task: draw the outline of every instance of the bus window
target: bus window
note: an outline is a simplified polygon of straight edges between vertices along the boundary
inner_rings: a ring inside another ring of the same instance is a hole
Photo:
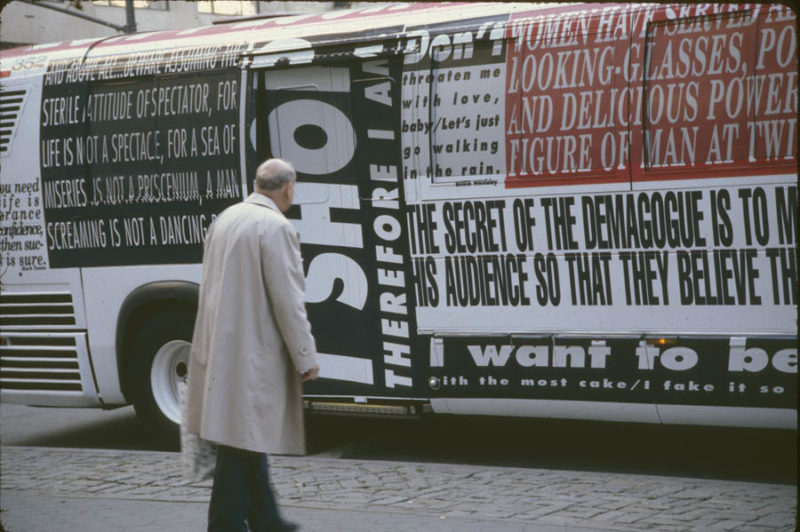
[[[793,17],[789,23],[770,16],[755,16],[751,10],[731,13],[664,20],[648,24],[645,45],[646,53],[642,84],[641,127],[641,179],[686,178],[688,172],[694,177],[718,177],[742,175],[755,165],[767,173],[786,172],[785,164],[793,164],[796,157],[797,76],[795,63],[786,58],[794,57],[796,45]]]
[[[303,181],[318,181],[320,177],[340,173],[352,160],[355,150],[355,135],[349,118],[351,114],[349,99],[349,71],[344,68],[316,67],[306,67],[287,70],[277,70],[266,73],[267,118],[269,143],[271,152],[293,162],[298,172],[305,175]],[[326,177],[322,182],[329,183],[330,179]]]
[[[628,34],[603,37],[598,32],[598,19],[584,12],[553,16],[520,22],[511,27],[507,56],[506,135],[507,185],[513,187],[564,185],[629,181],[629,152],[630,140],[628,131],[630,91],[625,83],[629,73],[626,68],[629,51]]]
[[[789,172],[793,172],[797,154],[797,124],[798,102],[797,41],[796,20],[790,9],[774,14],[761,15],[758,20],[757,43],[755,47],[754,76],[744,85],[747,104],[752,103],[755,108],[755,122],[748,125],[751,150],[757,163],[784,165],[790,166]]]
[[[499,175],[504,174],[505,156],[504,136],[503,132],[505,76],[497,55],[492,51],[499,44],[491,40],[479,40],[458,46],[459,34],[455,34],[444,46],[431,46],[431,56],[428,92],[419,94],[432,104],[427,106],[430,129],[427,139],[433,183],[449,183],[479,179],[497,179]],[[469,61],[464,59],[470,53]]]

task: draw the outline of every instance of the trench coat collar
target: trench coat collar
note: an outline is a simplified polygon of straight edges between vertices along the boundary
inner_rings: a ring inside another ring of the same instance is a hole
[[[261,205],[269,208],[275,211],[280,214],[282,214],[276,203],[270,198],[262,194],[256,192],[253,192],[246,198],[245,202],[250,203]]]

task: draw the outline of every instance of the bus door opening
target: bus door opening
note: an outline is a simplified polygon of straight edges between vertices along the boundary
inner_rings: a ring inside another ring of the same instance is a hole
[[[414,386],[410,348],[414,331],[408,295],[413,280],[406,270],[408,255],[399,169],[399,117],[389,77],[373,71],[388,68],[356,61],[334,66],[306,66],[256,71],[254,79],[256,116],[254,141],[258,162],[275,156],[291,161],[297,172],[295,204],[286,214],[298,230],[305,269],[307,308],[321,358],[322,378],[306,387],[307,395],[335,397],[409,397]]]

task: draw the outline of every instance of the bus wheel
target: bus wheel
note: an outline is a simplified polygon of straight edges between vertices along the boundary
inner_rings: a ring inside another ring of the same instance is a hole
[[[184,311],[171,313],[159,313],[148,318],[134,335],[130,355],[129,387],[136,414],[145,426],[148,435],[154,439],[173,448],[178,448],[181,414],[178,387],[181,383],[186,381],[191,343],[190,345],[194,315]]]

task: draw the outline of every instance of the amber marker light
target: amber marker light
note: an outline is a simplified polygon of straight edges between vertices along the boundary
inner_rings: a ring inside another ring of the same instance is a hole
[[[653,346],[663,347],[672,345],[676,344],[677,340],[678,339],[674,338],[658,337],[660,338],[649,338],[645,341],[650,345],[655,345]]]

